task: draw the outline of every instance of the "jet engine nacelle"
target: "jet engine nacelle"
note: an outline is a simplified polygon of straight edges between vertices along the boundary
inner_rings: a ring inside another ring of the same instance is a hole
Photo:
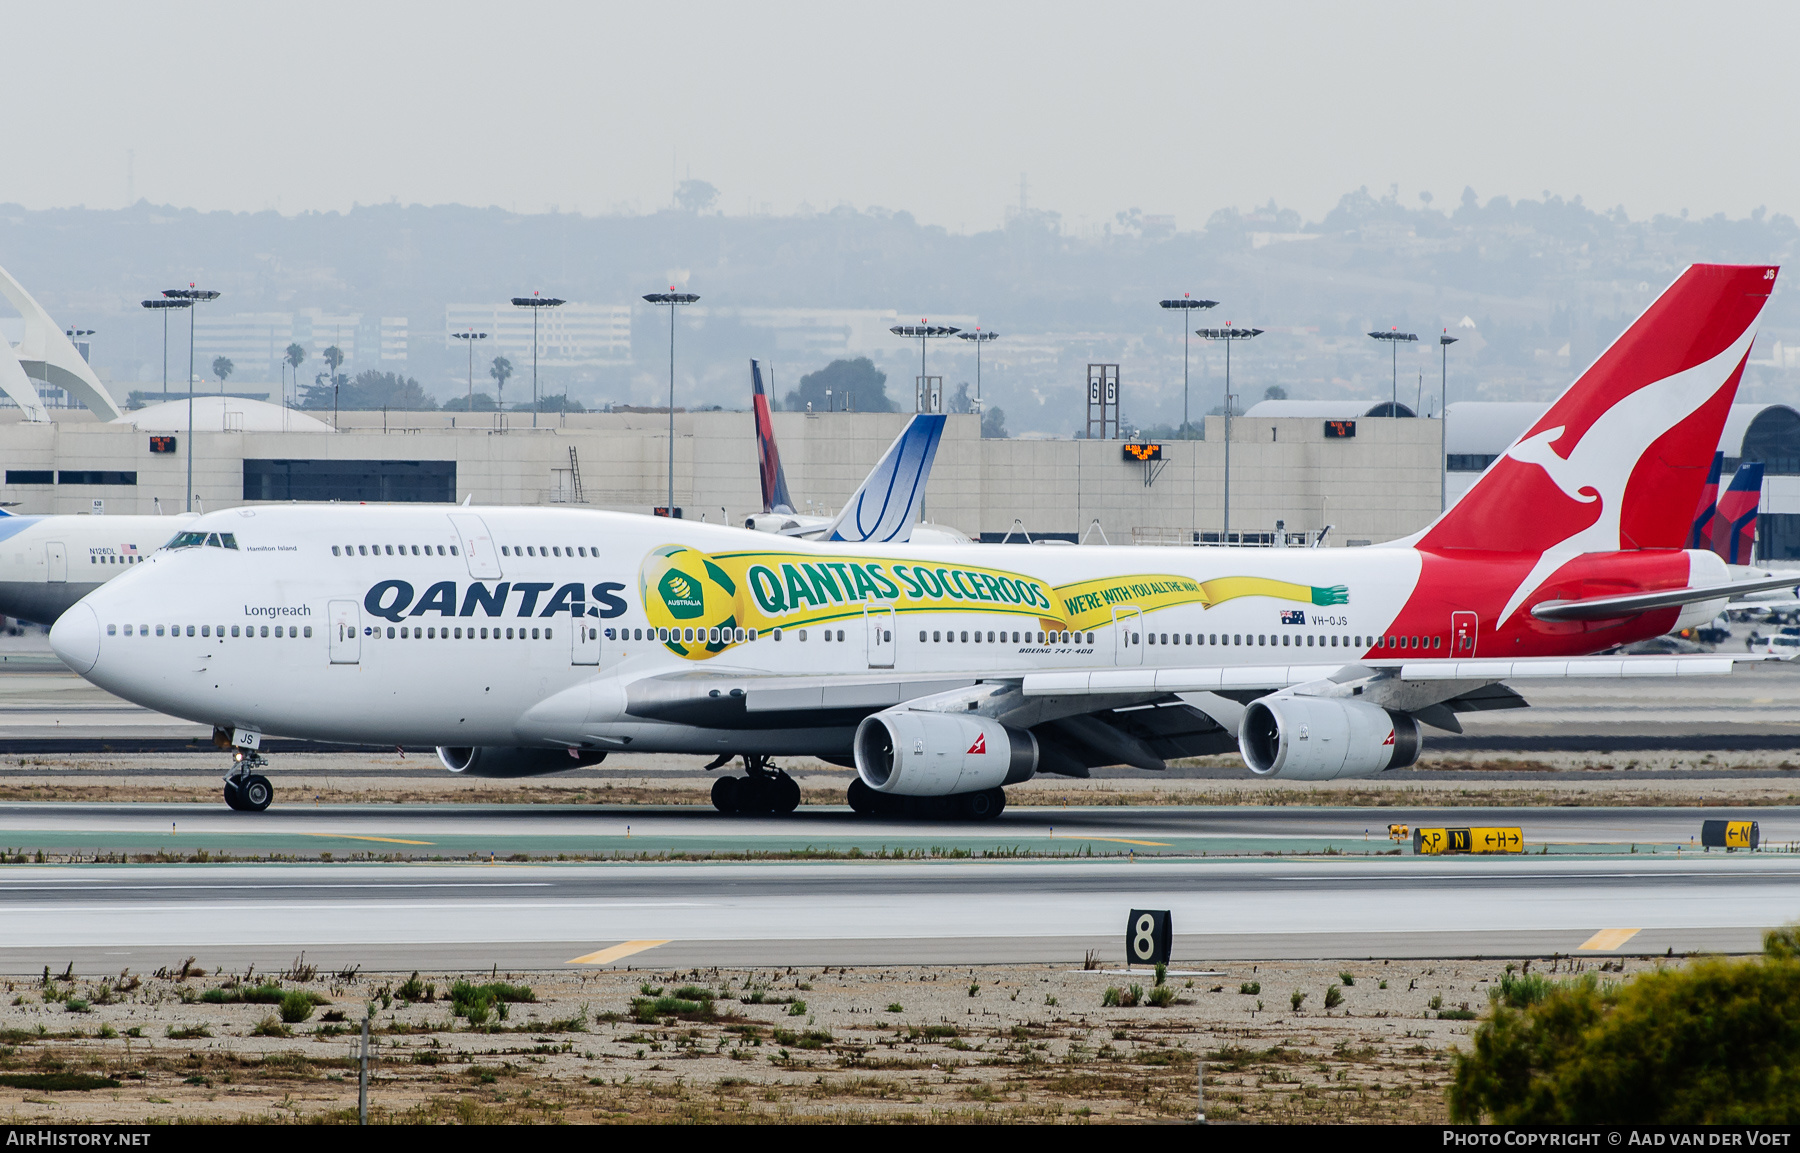
[[[908,796],[940,796],[973,792],[1023,781],[1034,775],[1039,754],[1035,735],[979,715],[909,709],[902,706],[869,716],[860,723],[854,741],[855,766],[863,783],[876,792]]]
[[[1410,714],[1390,711],[1365,701],[1277,695],[1257,699],[1246,707],[1239,729],[1240,752],[1249,769],[1258,775],[1303,780],[1323,780],[1366,776],[1414,764],[1422,747],[1418,723]]]
[[[436,751],[442,764],[451,772],[472,777],[493,778],[514,778],[548,774],[596,764],[605,759],[606,753],[576,750],[552,749],[506,747],[438,747]]]

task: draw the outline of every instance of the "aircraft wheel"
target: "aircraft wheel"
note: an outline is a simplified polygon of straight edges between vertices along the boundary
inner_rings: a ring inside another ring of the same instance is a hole
[[[746,815],[768,813],[773,807],[773,790],[771,783],[759,777],[751,776],[740,779],[736,799],[738,812]]]
[[[715,808],[722,813],[733,813],[738,811],[739,787],[740,779],[732,776],[723,776],[715,780],[711,790],[711,800]]]
[[[996,788],[964,794],[959,798],[961,814],[965,819],[973,821],[989,821],[997,818],[1005,808],[1005,796],[1003,788]]]
[[[239,788],[243,811],[259,812],[267,809],[272,801],[273,793],[272,785],[267,778],[259,774],[253,774],[244,780]]]
[[[862,781],[858,776],[849,785],[847,791],[847,802],[854,812],[864,815],[870,815],[876,812],[879,802],[879,795]]]
[[[230,809],[234,811],[244,811],[244,805],[239,783],[236,779],[227,779],[223,787],[223,798]]]
[[[778,813],[787,814],[794,812],[799,806],[801,801],[801,791],[797,782],[785,773],[772,782],[775,799],[773,810]]]

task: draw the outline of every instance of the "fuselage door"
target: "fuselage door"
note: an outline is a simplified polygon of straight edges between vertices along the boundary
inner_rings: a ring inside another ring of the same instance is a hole
[[[599,618],[595,617],[575,618],[572,622],[572,666],[593,666],[599,663],[601,648]]]
[[[358,664],[360,657],[360,607],[355,600],[333,600],[329,603],[330,625],[330,639],[329,648],[331,664]]]
[[[869,668],[893,668],[895,664],[896,645],[895,638],[895,613],[891,607],[865,606],[865,632],[867,640],[867,659]]]
[[[68,576],[67,551],[64,542],[47,542],[45,547],[47,564],[46,581],[50,583],[66,583]]]
[[[449,518],[457,533],[470,575],[473,579],[497,579],[503,575],[499,554],[483,519],[473,513],[451,513]]]
[[[1452,614],[1452,657],[1462,659],[1473,658],[1476,654],[1476,646],[1478,631],[1478,615],[1471,611],[1459,611]]]
[[[1119,665],[1139,665],[1143,664],[1142,623],[1142,611],[1134,607],[1113,607],[1113,618],[1115,641],[1115,663]]]

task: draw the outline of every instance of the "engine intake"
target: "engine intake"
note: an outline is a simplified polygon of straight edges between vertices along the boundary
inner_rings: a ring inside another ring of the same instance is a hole
[[[1409,714],[1387,710],[1365,701],[1278,695],[1258,699],[1247,706],[1239,730],[1239,750],[1247,766],[1258,775],[1303,780],[1323,780],[1366,776],[1414,764],[1422,745],[1418,722]]]
[[[908,796],[940,796],[973,792],[1023,781],[1035,775],[1039,748],[1034,734],[979,715],[908,709],[902,706],[869,716],[860,723],[854,741],[855,764],[861,781],[875,792]]]
[[[442,764],[452,773],[480,778],[515,778],[548,774],[597,764],[604,760],[606,753],[580,750],[503,747],[438,747],[436,751]]]

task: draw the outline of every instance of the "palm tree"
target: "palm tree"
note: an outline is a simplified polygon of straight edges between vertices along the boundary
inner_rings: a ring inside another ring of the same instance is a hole
[[[298,368],[308,356],[304,347],[297,343],[290,343],[285,350],[284,362],[293,368],[296,393],[298,390]],[[285,396],[282,404],[287,405]]]
[[[220,392],[222,396],[226,379],[233,373],[235,365],[228,357],[220,356],[214,359],[211,366],[214,374],[220,381]]]
[[[322,357],[327,363],[333,388],[334,405],[333,410],[333,428],[338,426],[338,405],[339,389],[343,379],[337,370],[344,360],[344,355],[338,347],[334,345],[324,350]]]
[[[505,381],[513,374],[513,367],[510,361],[502,356],[496,356],[489,371],[491,377],[496,380],[499,397],[498,409],[504,412],[503,393]]]

